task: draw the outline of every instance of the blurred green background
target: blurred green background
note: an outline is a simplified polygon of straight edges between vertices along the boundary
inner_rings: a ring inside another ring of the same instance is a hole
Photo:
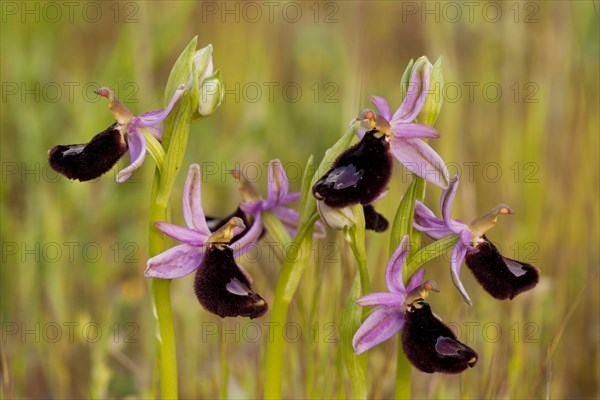
[[[448,258],[427,265],[427,276],[437,280],[443,292],[430,298],[433,309],[481,356],[477,367],[459,376],[430,375],[412,371],[414,398],[597,398],[599,369],[599,42],[597,1],[507,2],[318,2],[16,2],[1,2],[1,248],[0,293],[2,398],[143,398],[151,395],[155,350],[154,325],[144,270],[147,251],[148,205],[153,168],[151,160],[126,184],[115,184],[116,168],[97,181],[81,184],[57,176],[47,165],[47,151],[56,144],[81,143],[113,123],[106,102],[92,94],[99,86],[111,86],[135,114],[162,107],[165,80],[177,56],[195,34],[200,46],[214,44],[214,65],[222,69],[226,89],[225,102],[214,116],[192,126],[185,166],[201,161],[204,173],[203,196],[206,213],[225,216],[239,203],[237,185],[226,171],[238,165],[265,188],[267,160],[281,158],[295,190],[299,190],[301,169],[311,153],[319,160],[374,93],[386,98],[394,109],[400,103],[399,82],[408,60],[426,54],[432,62],[443,56],[446,85],[444,106],[436,125],[442,136],[432,144],[462,181],[452,215],[469,221],[503,201],[517,211],[487,235],[507,255],[539,266],[543,278],[537,288],[510,301],[496,302],[480,288],[465,267],[461,277],[475,304],[466,307],[449,279]],[[313,245],[314,254],[292,307],[284,376],[284,395],[295,398],[350,396],[348,379],[339,359],[339,317],[356,267],[347,246],[333,232],[326,241]],[[194,298],[191,275],[172,284],[182,397],[218,397],[222,386],[221,350],[229,361],[229,396],[252,398],[262,394],[262,361],[268,334],[268,316],[252,321],[240,318],[223,321],[203,310]],[[393,391],[396,341],[390,340],[371,351],[369,370],[370,398],[389,398]],[[272,299],[279,262],[266,244],[253,257],[244,261],[263,297]],[[375,291],[383,288],[388,235],[367,234],[370,272]],[[396,162],[395,177],[380,209],[390,220],[410,179]],[[185,177],[181,174],[172,204],[173,221],[182,222],[179,192]],[[436,212],[440,190],[428,187],[427,202]]]

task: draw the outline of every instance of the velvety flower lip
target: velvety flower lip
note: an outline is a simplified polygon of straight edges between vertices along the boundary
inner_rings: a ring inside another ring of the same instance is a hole
[[[362,306],[378,306],[381,307],[372,312],[359,328],[353,338],[353,347],[356,354],[360,354],[390,338],[399,332],[404,323],[406,305],[408,301],[412,301],[414,297],[426,297],[429,290],[436,290],[438,286],[432,281],[423,282],[425,270],[421,269],[415,273],[406,288],[402,280],[402,271],[409,248],[409,237],[405,235],[387,264],[385,278],[388,291],[368,294],[358,299],[357,303]]]
[[[476,275],[477,279],[488,292],[497,298],[512,298],[517,294],[529,289],[537,283],[537,269],[527,264],[497,256],[494,248],[483,247],[485,243],[490,243],[485,236],[486,232],[496,224],[498,216],[513,213],[512,209],[505,204],[499,204],[489,212],[467,224],[460,220],[451,218],[451,211],[458,185],[458,176],[454,175],[450,180],[448,188],[443,191],[440,200],[440,207],[442,214],[442,218],[437,218],[433,212],[421,202],[417,201],[415,207],[415,212],[413,224],[414,228],[427,234],[434,239],[440,239],[452,234],[457,234],[459,239],[453,250],[451,258],[451,275],[454,284],[467,304],[473,304],[460,279],[460,269],[465,258],[469,259],[469,254],[479,249],[479,257],[470,257],[477,261],[477,266],[471,270],[482,271],[481,267],[484,259],[488,262],[487,271],[482,275]],[[501,295],[490,292],[489,287],[504,287],[507,285],[513,288],[508,291],[504,291],[505,295]],[[519,279],[519,274],[526,275],[523,271],[529,271],[528,275]],[[483,285],[482,280],[488,279],[489,283]],[[504,282],[493,282],[499,279]]]
[[[201,265],[209,241],[214,241],[219,233],[213,233],[209,230],[201,203],[201,180],[200,165],[192,164],[189,168],[183,191],[183,215],[186,227],[164,222],[156,222],[155,224],[160,231],[173,238],[183,243],[151,258],[147,262],[147,267],[144,273],[146,277],[172,279],[185,276],[195,271]],[[234,256],[239,256],[246,252],[257,239],[262,231],[261,218],[257,218],[244,236],[238,241],[232,245]],[[231,234],[234,235],[240,231],[231,226]],[[233,217],[233,221],[240,220]],[[237,227],[241,227],[239,223]]]
[[[460,342],[452,330],[433,314],[429,305],[420,298],[408,306],[405,316],[405,321],[402,333],[402,345],[404,352],[411,364],[420,370],[427,373],[439,372],[453,374],[462,372],[468,368],[474,367],[478,360],[478,355],[472,348]]]
[[[269,161],[268,168],[267,199],[262,198],[260,193],[248,179],[238,170],[232,171],[233,176],[240,181],[240,191],[243,200],[240,206],[241,210],[259,220],[262,212],[270,211],[282,222],[291,236],[295,236],[299,220],[299,212],[287,206],[289,204],[296,201],[300,198],[300,192],[289,192],[289,181],[282,164],[279,159],[274,159]],[[316,223],[314,229],[314,238],[323,238],[325,235],[325,229],[322,224]]]
[[[312,187],[313,196],[318,200],[323,202],[331,208],[342,208],[356,204],[367,205],[379,199],[386,190],[392,174],[393,162],[389,141],[387,136],[377,129],[372,129],[364,135],[358,143],[347,149],[337,157],[331,167]]]
[[[194,284],[195,293],[201,305],[207,310],[223,318],[241,316],[253,319],[264,315],[268,308],[266,301],[253,290],[251,278],[241,266],[235,262],[232,249],[226,245],[213,244],[209,246],[205,256],[196,274]]]
[[[414,67],[410,78],[408,94],[393,115],[386,100],[378,96],[371,96],[370,100],[378,111],[379,115],[368,109],[362,111],[356,119],[351,122],[362,121],[361,127],[357,131],[357,135],[362,138],[367,131],[374,128],[386,133],[391,139],[391,150],[394,155],[408,170],[440,187],[444,188],[448,187],[448,170],[442,158],[422,139],[427,138],[439,138],[439,133],[435,128],[414,122],[426,102],[429,91],[431,70],[431,65],[423,60],[422,65]]]

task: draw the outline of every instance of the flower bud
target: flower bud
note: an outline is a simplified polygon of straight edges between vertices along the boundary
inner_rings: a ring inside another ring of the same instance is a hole
[[[207,78],[213,74],[212,47],[211,43],[205,47],[201,49],[196,51],[193,57],[194,67],[194,71],[196,75],[197,79],[200,84]]]
[[[198,114],[201,116],[208,116],[215,112],[222,102],[223,96],[223,83],[221,78],[221,74],[218,68],[214,73],[207,77],[201,82],[199,80],[200,88],[198,110]]]
[[[351,206],[340,208],[334,208],[327,206],[323,201],[317,200],[317,209],[324,223],[330,228],[337,230],[342,230],[347,227],[348,228],[352,227],[356,222],[356,217]]]
[[[440,57],[433,66],[430,73],[429,90],[428,88],[427,98],[423,107],[418,117],[419,122],[430,126],[434,126],[442,107],[443,101],[442,90],[444,84],[442,66],[442,58]],[[416,61],[415,65],[419,64],[419,60],[424,59],[427,64],[431,67],[430,63],[424,55]]]

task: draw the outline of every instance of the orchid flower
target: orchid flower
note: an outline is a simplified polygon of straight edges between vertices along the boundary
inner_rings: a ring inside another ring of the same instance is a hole
[[[267,199],[261,197],[260,193],[252,183],[238,170],[231,171],[233,175],[240,183],[240,191],[243,200],[239,208],[246,214],[254,216],[255,220],[260,221],[262,212],[272,212],[284,225],[291,237],[295,236],[299,220],[299,212],[287,206],[288,204],[297,201],[300,197],[300,192],[289,192],[289,184],[287,176],[283,167],[279,159],[274,159],[269,162],[268,168]],[[314,237],[317,239],[325,236],[325,230],[321,223],[315,223]]]
[[[386,100],[378,96],[371,96],[370,100],[375,106],[379,114],[377,115],[370,109],[363,110],[356,119],[350,122],[361,121],[361,126],[357,131],[357,135],[362,138],[368,130],[376,129],[387,135],[391,142],[391,152],[408,170],[442,188],[446,188],[448,184],[448,170],[442,158],[422,139],[427,138],[439,138],[438,130],[430,126],[414,122],[421,111],[427,99],[429,92],[432,66],[425,57],[418,59],[413,68],[406,96],[399,107],[393,114]]]
[[[183,191],[183,216],[187,227],[182,227],[174,224],[163,222],[155,222],[156,227],[165,234],[183,243],[165,251],[147,260],[147,267],[144,273],[146,277],[169,279],[183,277],[197,270],[202,262],[209,242],[215,242],[210,237],[215,235],[209,230],[201,203],[201,184],[200,165],[192,164],[189,168]],[[231,245],[234,256],[238,257],[248,250],[257,239],[262,231],[259,215],[246,233],[236,242]],[[243,224],[238,224],[236,233],[240,233],[239,229]]]
[[[409,250],[409,237],[405,235],[386,266],[385,280],[389,292],[370,293],[358,299],[357,303],[362,306],[377,306],[381,307],[370,314],[357,331],[353,339],[353,346],[356,354],[360,354],[385,341],[398,333],[404,324],[406,305],[414,296],[410,295],[420,292],[420,285],[423,290],[438,290],[434,281],[427,281],[422,285],[425,270],[420,268],[413,276],[405,288],[402,278],[402,272],[405,260]]]
[[[459,235],[459,239],[453,250],[451,258],[451,275],[454,284],[464,299],[469,304],[473,304],[460,279],[460,271],[463,259],[472,271],[479,282],[493,297],[500,299],[514,298],[517,294],[530,289],[538,283],[539,273],[537,269],[529,264],[503,257],[492,243],[486,238],[485,233],[495,225],[499,215],[513,214],[512,209],[505,204],[500,204],[484,215],[474,220],[470,225],[458,219],[452,219],[450,215],[458,185],[458,178],[456,174],[450,181],[448,188],[442,192],[440,203],[442,218],[437,218],[434,213],[418,200],[415,206],[414,228],[425,233],[434,239],[440,239],[453,234]]]
[[[175,92],[166,108],[141,114],[135,117],[117,97],[112,90],[104,87],[95,92],[109,100],[109,108],[117,121],[107,129],[96,135],[87,144],[59,145],[49,151],[49,163],[53,169],[69,178],[84,181],[95,179],[111,169],[124,153],[129,149],[131,164],[119,172],[116,178],[116,182],[124,182],[143,164],[147,149],[147,142],[141,130],[145,129],[160,141],[162,134],[161,124],[168,115],[182,95],[185,90],[184,86],[180,86]]]
[[[398,247],[388,262],[386,269],[386,282],[389,292],[373,293],[362,297],[356,302],[362,306],[380,306],[360,326],[353,339],[353,346],[356,354],[361,354],[395,335],[402,329],[402,347],[410,363],[423,372],[458,373],[476,365],[478,358],[477,353],[458,339],[451,329],[432,313],[429,304],[424,302],[431,291],[439,291],[436,282],[430,280],[423,282],[424,270],[420,269],[412,277],[409,284],[406,288],[402,280],[404,263],[409,249],[409,236],[405,235],[402,239]]]

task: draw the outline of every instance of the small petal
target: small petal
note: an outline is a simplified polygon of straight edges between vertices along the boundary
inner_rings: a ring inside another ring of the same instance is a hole
[[[205,245],[208,240],[209,236],[204,233],[187,228],[181,227],[181,226],[164,222],[155,222],[155,226],[162,232],[170,237],[175,239],[181,242],[189,244],[193,246],[201,246]]]
[[[367,131],[371,130],[371,128],[367,127],[366,127],[361,124],[362,125],[359,125],[356,131],[356,135],[361,139],[363,138]]]
[[[408,235],[405,235],[388,262],[386,269],[386,284],[389,290],[392,292],[405,295],[406,291],[403,281],[402,273],[406,257],[408,253],[410,244]]]
[[[451,211],[454,200],[458,186],[458,175],[454,175],[450,180],[447,188],[443,190],[440,199],[440,207],[444,221],[448,227],[452,227]]]
[[[444,221],[436,217],[432,211],[426,206],[424,204],[417,200],[415,204],[415,213],[413,223],[413,227],[418,230],[425,233],[432,238],[437,240],[452,234],[455,232],[448,228]]]
[[[431,64],[427,62],[420,65],[415,64],[409,83],[406,96],[400,106],[392,117],[390,122],[393,126],[397,121],[411,122],[417,117],[426,101],[429,89],[431,69]]]
[[[410,123],[398,122],[393,127],[394,136],[401,139],[404,138],[439,138],[439,132],[434,128],[426,125],[414,123]]]
[[[293,193],[288,193],[282,201],[281,203],[282,205],[294,202],[299,200],[301,195],[301,193],[299,192],[291,192]]]
[[[421,268],[418,270],[413,274],[411,279],[406,289],[407,293],[418,287],[422,284],[424,278],[425,272],[425,268]]]
[[[261,222],[261,216],[260,212],[254,215],[254,222],[248,231],[236,242],[231,244],[230,246],[234,251],[234,256],[238,257],[246,253],[257,242],[261,235],[263,231],[263,226]]]
[[[285,207],[279,206],[272,209],[272,213],[286,225],[290,226],[297,227],[299,222],[299,212],[293,209]]]
[[[183,95],[185,88],[182,84],[175,92],[166,108],[149,112],[142,114],[134,119],[136,126],[143,127],[155,126],[159,124],[166,118],[182,95]]]
[[[185,182],[183,194],[183,213],[184,219],[188,227],[207,235],[210,236],[210,231],[207,225],[201,203],[201,179],[200,166],[197,164],[192,164],[189,168],[187,177]]]
[[[438,154],[426,143],[420,139],[396,139],[392,141],[391,151],[394,155],[408,170],[442,188],[446,188],[448,184],[448,171],[444,162]]]
[[[454,284],[457,289],[462,296],[464,300],[467,304],[472,305],[472,302],[463,285],[460,279],[460,269],[468,249],[467,247],[462,244],[462,242],[458,242],[453,251],[451,257],[451,276]]]
[[[144,138],[142,133],[136,129],[131,131],[129,131],[128,142],[131,164],[122,170],[117,174],[116,181],[121,183],[127,180],[144,162],[146,154],[146,139]]]
[[[268,193],[266,201],[266,206],[263,210],[270,209],[277,205],[282,204],[288,193],[288,179],[280,160],[276,159],[269,162],[268,177]]]
[[[151,258],[147,262],[147,267],[144,273],[146,277],[166,279],[171,279],[183,277],[193,272],[198,268],[202,261],[204,252],[202,248],[186,244],[182,244],[169,249]]]
[[[405,299],[403,295],[387,292],[377,292],[368,294],[362,297],[357,300],[357,304],[361,306],[376,306],[397,307],[401,307]]]
[[[370,99],[371,103],[377,108],[380,115],[385,119],[389,121],[391,121],[390,120],[392,116],[389,106],[386,100],[383,98],[379,96],[371,96]]]
[[[398,308],[392,308],[384,307],[374,311],[363,323],[359,328],[353,338],[353,346],[355,354],[360,354],[387,340],[399,332],[404,323],[404,312]]]

